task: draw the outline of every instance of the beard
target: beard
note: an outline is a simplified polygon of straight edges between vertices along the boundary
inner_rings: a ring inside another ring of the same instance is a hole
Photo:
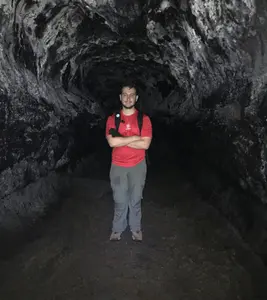
[[[136,105],[134,104],[133,104],[129,106],[122,104],[123,108],[126,109],[131,109]]]

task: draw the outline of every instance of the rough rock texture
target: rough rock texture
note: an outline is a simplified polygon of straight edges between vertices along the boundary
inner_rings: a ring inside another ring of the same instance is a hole
[[[99,123],[104,116],[118,105],[117,99],[121,82],[128,76],[134,76],[139,84],[143,109],[156,118],[163,117],[168,124],[174,124],[178,121],[193,122],[199,129],[198,142],[194,145],[202,151],[201,159],[216,168],[220,172],[232,178],[233,183],[266,204],[266,161],[264,135],[267,114],[266,95],[267,82],[266,33],[267,5],[263,0],[239,0],[227,1],[219,0],[163,1],[81,0],[74,1],[28,0],[2,0],[0,4],[1,29],[0,34],[0,144],[0,201],[13,201],[12,194],[56,170],[73,162],[92,149],[92,141],[89,137],[91,128]],[[36,195],[32,195],[30,201],[34,204]]]

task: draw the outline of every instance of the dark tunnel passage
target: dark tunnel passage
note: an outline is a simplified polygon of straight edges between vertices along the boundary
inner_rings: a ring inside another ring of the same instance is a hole
[[[267,299],[267,259],[267,100],[267,49],[267,4],[262,0],[225,1],[221,0],[192,1],[154,0],[145,1],[93,0],[11,0],[3,0],[0,5],[0,271],[0,293],[5,300],[18,299],[188,299]],[[136,108],[149,116],[153,127],[153,140],[147,152],[149,160],[147,176],[142,203],[144,230],[144,242],[135,244],[126,233],[121,241],[113,243],[108,240],[113,212],[113,199],[109,178],[111,159],[111,150],[105,137],[106,118],[120,108],[119,94],[126,79],[133,79],[137,85],[139,100]]]

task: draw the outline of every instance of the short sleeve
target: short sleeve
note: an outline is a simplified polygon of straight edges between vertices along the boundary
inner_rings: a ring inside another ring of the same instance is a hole
[[[109,130],[114,127],[114,121],[112,117],[113,116],[109,116],[106,123],[106,136],[110,135],[109,134]]]
[[[143,137],[148,137],[152,138],[152,126],[151,121],[149,117],[145,115],[143,121],[143,123],[141,135]]]

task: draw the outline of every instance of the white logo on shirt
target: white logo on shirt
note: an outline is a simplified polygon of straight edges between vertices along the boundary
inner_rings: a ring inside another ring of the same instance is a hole
[[[130,124],[126,124],[126,131],[132,130],[131,129],[131,125]]]

